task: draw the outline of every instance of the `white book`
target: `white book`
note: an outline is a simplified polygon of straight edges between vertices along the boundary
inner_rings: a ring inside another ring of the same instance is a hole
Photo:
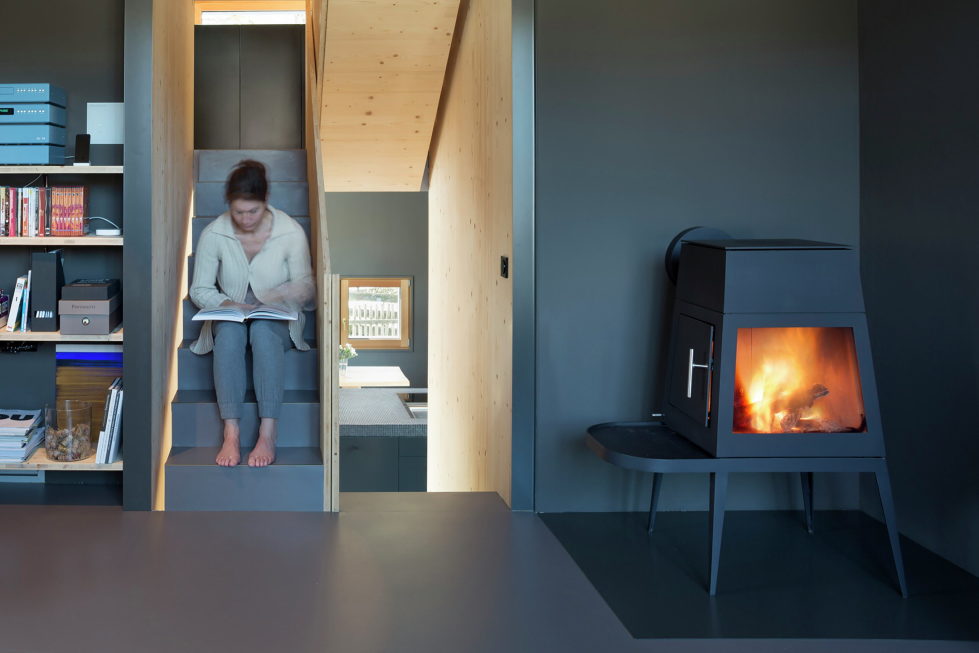
[[[114,424],[116,408],[119,394],[119,387],[114,385],[110,390],[110,397],[105,429],[101,435],[98,443],[96,457],[96,463],[104,463],[109,449],[109,442]]]
[[[109,444],[109,451],[105,461],[107,463],[115,462],[119,456],[121,440],[122,412],[123,408],[124,389],[118,389],[118,399],[116,407],[116,417],[114,421]]]
[[[108,388],[105,402],[103,416],[100,428],[97,446],[96,460],[97,464],[103,457],[107,447],[108,435],[108,425],[112,407],[112,401],[115,396],[113,391],[117,388],[122,379],[115,378]]]
[[[26,332],[28,327],[29,317],[29,309],[31,286],[31,270],[29,270],[24,288],[22,300],[22,313],[19,328],[21,332]]]
[[[38,234],[39,206],[39,192],[37,187],[31,187],[31,212],[30,216],[31,220],[31,236],[36,237]]]
[[[236,306],[220,306],[215,308],[200,310],[191,320],[196,321],[205,321],[209,320],[243,322],[250,319],[263,319],[292,321],[298,319],[298,312],[277,306],[267,305],[260,305],[247,312]]]
[[[25,286],[27,281],[26,274],[17,278],[15,289],[12,296],[10,310],[7,323],[5,327],[8,332],[13,332],[17,326],[20,316],[21,310],[21,303]]]

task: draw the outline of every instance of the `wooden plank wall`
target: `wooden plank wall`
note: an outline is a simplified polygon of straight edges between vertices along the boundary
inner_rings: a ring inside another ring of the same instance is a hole
[[[325,33],[327,0],[307,0],[305,114],[305,141],[311,225],[311,246],[317,290],[317,342],[321,352],[319,363],[321,450],[324,466],[324,511],[339,511],[338,498],[339,458],[337,410],[338,384],[333,305],[333,290],[325,205],[325,191],[322,150],[318,127],[320,123],[322,64],[322,38]]]
[[[460,11],[460,26],[431,152],[429,251],[430,298],[429,303],[429,418],[428,487],[430,491],[496,491],[509,505],[511,481],[512,280],[500,277],[500,256],[512,256],[512,134],[511,3],[497,0],[469,0]]]
[[[170,402],[176,390],[176,353],[182,320],[181,299],[186,293],[186,252],[192,207],[193,175],[193,108],[194,7],[189,1],[155,0],[153,4],[152,175],[152,216],[126,216],[130,220],[149,219],[152,223],[152,302],[151,331],[152,409],[150,417],[150,434],[153,444],[154,509],[163,509],[163,470],[170,447]]]

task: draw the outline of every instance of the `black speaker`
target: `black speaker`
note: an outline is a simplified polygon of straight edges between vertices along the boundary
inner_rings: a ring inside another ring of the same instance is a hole
[[[90,164],[90,142],[91,138],[89,134],[76,134],[75,145],[74,164]]]

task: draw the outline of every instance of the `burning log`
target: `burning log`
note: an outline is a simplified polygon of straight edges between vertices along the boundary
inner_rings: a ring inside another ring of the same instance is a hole
[[[829,394],[829,390],[823,384],[815,384],[811,388],[798,390],[776,400],[772,405],[773,418],[778,418],[781,432],[797,430],[802,419],[804,412],[811,408],[816,400]]]

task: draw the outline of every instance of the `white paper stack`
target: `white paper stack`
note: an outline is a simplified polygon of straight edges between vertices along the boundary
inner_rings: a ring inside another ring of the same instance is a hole
[[[44,431],[42,420],[42,410],[0,409],[0,463],[17,463],[26,461],[33,454],[43,441]]]

